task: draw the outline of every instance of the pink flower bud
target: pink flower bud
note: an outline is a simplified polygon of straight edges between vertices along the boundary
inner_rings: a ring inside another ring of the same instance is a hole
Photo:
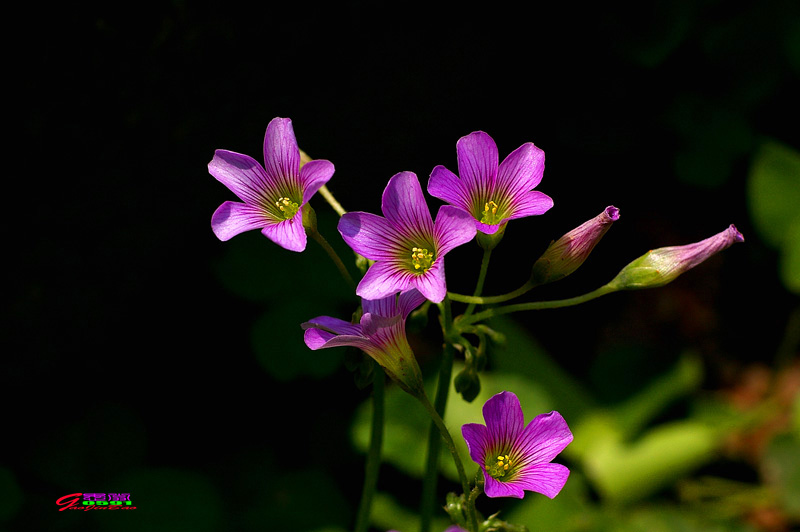
[[[571,274],[586,260],[593,249],[610,227],[613,222],[619,219],[619,209],[613,206],[608,206],[603,212],[569,232],[556,241],[551,243],[545,252],[533,265],[531,280],[534,284],[539,285],[559,280]]]
[[[745,241],[743,236],[732,223],[727,229],[702,241],[682,246],[674,246],[655,249],[636,259],[623,268],[617,276],[608,285],[618,290],[659,287],[667,284],[683,273],[696,266],[718,252],[730,247],[733,243]]]

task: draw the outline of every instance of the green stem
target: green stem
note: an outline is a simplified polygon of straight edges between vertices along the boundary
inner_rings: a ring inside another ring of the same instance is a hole
[[[349,285],[353,288],[355,288],[356,284],[347,269],[343,262],[333,248],[319,232],[319,231],[306,228],[307,234],[310,234],[315,241],[319,243],[333,261],[342,276]]]
[[[435,426],[438,430],[448,449],[455,463],[462,489],[465,494],[470,493],[470,486],[464,468],[452,437],[442,418],[424,394],[419,399],[431,417]],[[474,504],[468,508],[468,519],[469,523],[468,528],[470,532],[478,532],[477,518],[474,509]]]
[[[478,298],[481,294],[485,280],[491,255],[491,249],[487,248],[484,251],[481,263],[479,275],[475,290],[472,298]],[[465,311],[464,316],[470,316],[475,308],[476,302],[474,301],[469,303],[469,305]]]
[[[429,532],[433,512],[436,506],[436,493],[438,470],[438,463],[442,439],[437,426],[433,421],[429,429],[427,454],[425,471],[423,479],[420,514],[421,518],[420,532]],[[435,406],[431,407],[438,418],[444,414],[452,374],[452,369],[454,357],[454,349],[452,345],[446,342],[443,351],[443,355],[440,368],[435,399]],[[431,404],[426,397],[419,399],[426,407]]]
[[[326,185],[322,185],[318,191],[340,217],[346,213],[346,212],[339,202],[338,202],[329,190]]]
[[[477,497],[484,491],[476,484],[472,489],[469,495],[466,500],[467,506],[467,511],[471,513],[477,519],[475,512],[475,505]]]
[[[470,296],[449,292],[448,291],[448,296],[451,300],[466,303],[477,304],[481,304],[485,305],[490,304],[501,303],[513,299],[526,293],[536,286],[536,285],[528,281],[524,285],[517,289],[506,294],[495,296],[484,296],[486,297]]]
[[[580,296],[559,300],[533,302],[510,305],[488,309],[468,317],[460,318],[457,324],[459,328],[464,326],[500,315],[520,311],[550,309],[577,305],[619,290],[609,285],[605,285],[595,290]]]
[[[382,442],[383,442],[385,403],[384,397],[385,381],[385,375],[382,369],[378,364],[374,364],[373,385],[373,407],[370,443],[366,461],[364,482],[360,504],[358,510],[355,528],[355,532],[367,532],[370,522],[370,515],[372,502],[376,489],[381,457]]]

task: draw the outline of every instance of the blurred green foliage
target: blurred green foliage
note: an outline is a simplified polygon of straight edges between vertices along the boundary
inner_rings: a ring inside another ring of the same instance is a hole
[[[800,525],[796,504],[800,497],[800,441],[796,422],[800,388],[796,387],[793,408],[768,401],[756,408],[742,412],[721,398],[701,392],[702,368],[697,357],[689,353],[679,356],[674,367],[641,384],[636,392],[611,405],[602,405],[585,386],[558,367],[535,341],[512,320],[497,318],[490,324],[507,339],[502,345],[494,345],[490,353],[492,369],[481,376],[482,390],[476,400],[468,404],[451,388],[445,420],[453,434],[459,434],[462,423],[483,422],[481,408],[488,397],[503,390],[513,390],[520,398],[527,421],[540,413],[555,409],[565,414],[575,439],[555,461],[567,464],[573,472],[564,490],[553,501],[534,493],[519,501],[479,500],[478,509],[489,508],[485,515],[500,510],[505,521],[527,525],[530,530],[566,531],[756,531],[750,517],[777,508],[784,519]],[[428,421],[416,401],[393,386],[387,393],[387,422],[384,447],[385,462],[413,478],[422,477]],[[777,408],[790,413],[794,424],[781,425],[754,467],[761,471],[763,484],[703,474],[702,469],[724,461],[728,440],[748,434],[772,420]],[[408,531],[416,528],[412,509],[400,510],[396,501],[375,508],[375,523],[385,527],[399,514],[407,516],[395,522],[406,524]],[[368,444],[370,406],[363,404],[353,424],[353,443],[364,452]],[[440,460],[441,473],[455,491],[457,476],[449,455],[443,451]],[[687,415],[664,418],[665,412],[678,401],[688,405]],[[468,472],[478,468],[470,459],[462,438],[455,438]]]
[[[761,144],[753,157],[748,178],[748,196],[750,212],[754,226],[765,243],[779,253],[779,268],[780,278],[786,287],[796,294],[800,294],[800,152],[778,141],[769,140]]]

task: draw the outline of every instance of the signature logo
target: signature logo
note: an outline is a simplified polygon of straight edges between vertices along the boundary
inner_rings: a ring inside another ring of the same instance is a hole
[[[72,493],[61,497],[56,500],[56,504],[60,506],[59,511],[70,510],[88,511],[93,510],[131,510],[136,509],[131,500],[130,493]]]

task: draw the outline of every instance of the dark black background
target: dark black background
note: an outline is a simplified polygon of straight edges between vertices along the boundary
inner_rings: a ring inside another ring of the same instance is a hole
[[[799,93],[797,56],[798,8],[794,2],[662,2],[634,8],[606,4],[556,6],[549,3],[459,5],[350,3],[261,5],[177,1],[112,7],[62,6],[8,17],[14,42],[8,48],[7,151],[3,326],[5,414],[2,461],[22,494],[6,524],[8,530],[54,530],[53,499],[69,492],[95,490],[139,467],[165,467],[208,473],[224,497],[243,489],[239,474],[254,457],[299,450],[310,464],[334,471],[348,500],[357,500],[362,459],[347,446],[350,412],[369,392],[357,389],[344,367],[325,377],[274,378],[254,358],[249,332],[264,303],[241,298],[227,289],[217,273],[231,243],[218,242],[209,228],[211,212],[232,195],[207,173],[206,165],[218,147],[261,157],[264,129],[273,116],[290,117],[302,149],[337,166],[329,187],[348,210],[378,211],[381,193],[389,177],[402,170],[416,171],[423,185],[437,163],[455,169],[455,142],[477,129],[494,136],[502,157],[527,140],[546,150],[547,166],[540,189],[555,199],[555,207],[543,217],[510,225],[505,240],[493,258],[486,293],[516,289],[548,242],[612,204],[623,214],[580,275],[542,292],[542,297],[566,297],[587,291],[610,279],[620,267],[650,248],[697,241],[735,223],[748,239],[661,291],[622,295],[567,311],[518,317],[567,369],[586,380],[600,346],[611,337],[641,341],[669,359],[675,345],[697,346],[706,356],[709,388],[722,385],[730,368],[754,361],[770,362],[780,341],[791,306],[797,303],[778,283],[775,252],[764,245],[750,225],[746,197],[747,170],[754,150],[767,137],[800,148],[794,104]],[[447,264],[451,290],[470,292],[480,258],[475,246],[455,252]],[[303,342],[299,327],[275,332],[276,345]],[[280,267],[262,273],[280,285]],[[311,202],[321,214],[330,209],[317,197]],[[276,261],[294,260],[278,249]]]

